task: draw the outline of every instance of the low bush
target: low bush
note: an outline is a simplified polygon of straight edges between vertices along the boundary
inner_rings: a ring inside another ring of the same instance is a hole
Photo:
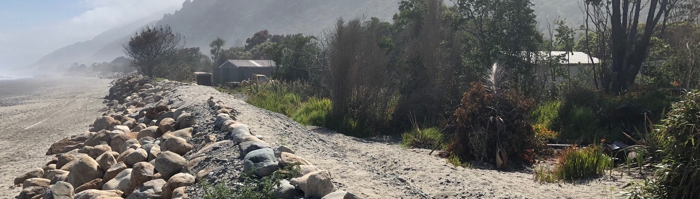
[[[527,98],[519,92],[512,90],[505,90],[501,92],[490,90],[480,82],[472,83],[471,89],[463,95],[460,105],[454,114],[456,130],[452,142],[447,149],[449,153],[465,160],[474,159],[491,162],[496,162],[496,155],[499,148],[503,150],[513,159],[521,159],[527,151],[536,147],[537,143],[533,128],[526,120],[530,113],[531,106],[535,103],[531,98]]]
[[[605,170],[612,168],[613,164],[612,159],[606,155],[604,153],[600,145],[594,145],[584,148],[573,147],[564,150],[562,153],[557,156],[558,160],[553,170],[541,168],[535,172],[535,179],[542,182],[552,182],[562,180],[576,180],[588,177],[604,174]]]
[[[282,84],[276,85],[266,85],[256,86],[248,91],[248,97],[247,102],[258,107],[262,108],[289,116],[296,112],[300,108],[302,103],[302,99],[299,94],[292,91],[286,85]]]
[[[682,97],[681,101],[674,103],[671,109],[652,134],[654,138],[658,140],[663,158],[660,168],[656,173],[656,184],[654,185],[653,194],[658,198],[700,198],[700,169],[700,102],[700,91],[694,91],[688,93]]]
[[[301,107],[292,115],[292,119],[304,125],[325,126],[327,117],[330,112],[332,107],[332,102],[328,99],[324,99],[312,98],[307,101],[303,103]]]
[[[431,149],[435,148],[439,144],[439,149],[445,149],[447,146],[443,135],[440,129],[436,128],[429,128],[425,129],[416,128],[406,133],[402,133],[402,144],[407,147],[422,148]]]

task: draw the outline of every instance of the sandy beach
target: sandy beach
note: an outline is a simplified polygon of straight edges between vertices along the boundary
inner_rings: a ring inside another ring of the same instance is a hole
[[[13,198],[22,190],[11,185],[14,178],[29,169],[43,166],[51,158],[44,154],[51,144],[65,137],[85,131],[95,118],[101,114],[99,110],[105,107],[102,103],[102,99],[108,92],[110,79],[105,79],[82,77],[37,77],[14,80],[0,81],[0,166],[0,198]]]

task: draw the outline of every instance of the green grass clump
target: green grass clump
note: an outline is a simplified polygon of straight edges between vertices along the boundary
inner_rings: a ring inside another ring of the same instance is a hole
[[[280,180],[285,179],[290,179],[294,177],[301,177],[299,167],[293,166],[288,166],[273,173],[272,175],[259,178],[252,173],[245,173],[239,177],[239,181],[241,185],[231,188],[225,183],[214,185],[205,182],[201,185],[204,192],[203,199],[249,199],[253,198],[260,199],[275,199],[275,190],[280,184]]]
[[[535,180],[542,182],[553,182],[561,180],[576,180],[589,177],[593,177],[599,175],[604,174],[605,170],[612,168],[613,164],[612,159],[603,153],[601,145],[594,145],[586,148],[579,148],[575,147],[564,150],[558,157],[558,161],[553,170],[541,168],[535,172]]]
[[[557,119],[559,115],[559,110],[561,106],[561,102],[559,101],[552,101],[543,104],[539,106],[532,112],[531,116],[533,119],[535,123],[542,125],[549,129],[551,129],[555,126],[553,126]]]
[[[444,137],[440,129],[436,128],[432,128],[422,129],[415,128],[407,133],[402,133],[402,144],[407,147],[422,148],[433,149],[440,143],[440,149],[445,149],[448,143],[444,142]]]
[[[671,110],[652,133],[652,137],[658,141],[660,153],[663,158],[655,177],[656,177],[653,193],[658,198],[700,198],[700,163],[700,91],[694,91],[688,93],[682,97],[681,101],[673,104]]]
[[[298,110],[302,103],[301,97],[297,93],[289,92],[284,89],[264,88],[257,91],[251,95],[248,96],[247,102],[255,106],[275,112],[283,114],[289,116],[294,113]]]
[[[327,116],[330,112],[332,107],[332,102],[328,99],[324,99],[312,98],[307,101],[303,103],[301,107],[291,116],[292,119],[304,125],[315,126],[324,126],[326,123]]]

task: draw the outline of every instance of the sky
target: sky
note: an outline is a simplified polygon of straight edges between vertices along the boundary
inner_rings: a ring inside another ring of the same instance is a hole
[[[43,56],[60,48],[75,43],[89,40],[103,32],[144,18],[152,14],[166,9],[175,7],[179,8],[185,0],[0,0],[0,50],[0,68],[16,68],[31,65]]]

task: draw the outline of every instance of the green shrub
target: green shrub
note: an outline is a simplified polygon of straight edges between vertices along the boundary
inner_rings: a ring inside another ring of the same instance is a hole
[[[302,104],[301,108],[292,115],[292,119],[304,125],[325,126],[327,116],[330,112],[332,107],[332,102],[328,99],[324,99],[312,98]]]
[[[700,127],[700,91],[694,91],[688,93],[682,97],[681,101],[673,104],[671,109],[655,131],[653,131],[653,137],[658,140],[663,157],[662,164],[656,174],[655,194],[657,198],[700,198],[700,189],[697,188],[700,184]]]
[[[291,91],[283,85],[279,85],[275,86],[271,85],[267,85],[265,86],[258,86],[250,91],[248,97],[247,102],[258,107],[289,116],[297,111],[301,105],[302,100],[299,94],[295,93]]]
[[[554,128],[554,125],[559,116],[559,110],[561,106],[561,101],[551,101],[543,104],[537,107],[531,114],[533,119],[535,123],[542,125],[548,129]]]
[[[440,129],[436,128],[431,128],[423,129],[416,128],[406,133],[402,133],[402,143],[404,146],[418,148],[424,148],[431,149],[435,148],[440,143],[440,149],[445,149],[447,146],[443,135]]]
[[[553,170],[541,168],[535,172],[535,179],[542,182],[552,182],[560,180],[576,180],[588,177],[604,174],[605,170],[612,168],[613,163],[611,158],[605,155],[600,145],[593,145],[582,149],[575,147],[569,148],[565,150],[557,156],[558,161]]]
[[[604,137],[605,130],[599,128],[598,120],[595,112],[589,108],[575,105],[569,109],[561,111],[560,121],[559,126],[562,137],[566,139],[573,140],[582,140],[583,143],[592,143],[596,139],[600,139]]]

